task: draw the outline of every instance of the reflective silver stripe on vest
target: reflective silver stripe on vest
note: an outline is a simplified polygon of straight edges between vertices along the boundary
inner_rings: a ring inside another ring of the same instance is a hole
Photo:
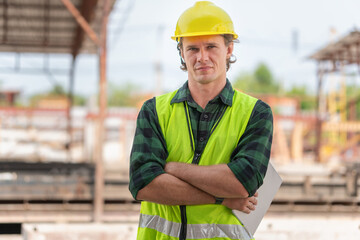
[[[139,227],[144,228],[148,228],[156,230],[169,236],[175,237],[179,237],[180,233],[181,223],[172,222],[158,216],[154,215],[152,215],[140,214],[140,218]]]
[[[187,239],[193,239],[216,238],[226,238],[235,239],[248,240],[252,239],[252,237],[243,226],[239,225],[215,224],[187,224]],[[149,228],[173,237],[179,237],[180,231],[181,223],[172,222],[158,216],[148,215],[144,214],[140,214],[140,220],[139,227],[144,228]]]
[[[215,224],[188,224],[187,227],[187,234],[186,238],[188,239],[192,239],[215,238],[225,238],[234,239],[249,240],[253,238],[251,236],[244,227],[240,225]]]

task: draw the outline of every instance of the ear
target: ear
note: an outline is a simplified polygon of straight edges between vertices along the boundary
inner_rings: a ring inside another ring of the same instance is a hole
[[[181,56],[184,62],[185,62],[184,54],[182,49],[180,49]]]
[[[227,58],[228,60],[232,55],[234,47],[234,43],[232,42],[231,41],[227,47],[227,56],[226,54]]]

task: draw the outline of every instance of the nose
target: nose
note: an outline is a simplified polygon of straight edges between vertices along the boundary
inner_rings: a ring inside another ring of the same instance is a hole
[[[201,47],[198,53],[197,60],[199,62],[204,62],[208,61],[209,57],[209,56],[208,52],[207,52],[205,47]]]

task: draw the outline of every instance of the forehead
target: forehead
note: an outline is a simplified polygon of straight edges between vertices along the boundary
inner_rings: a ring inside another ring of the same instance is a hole
[[[225,44],[224,39],[224,37],[220,35],[207,35],[203,36],[199,36],[185,37],[182,39],[184,47],[186,45],[192,45],[205,44],[212,43]]]

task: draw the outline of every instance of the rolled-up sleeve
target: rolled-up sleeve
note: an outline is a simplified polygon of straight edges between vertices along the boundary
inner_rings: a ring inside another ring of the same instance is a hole
[[[139,191],[152,181],[155,178],[161,174],[165,173],[164,168],[168,154],[165,141],[157,118],[155,104],[156,99],[152,98],[144,103],[139,113],[137,120],[137,124],[132,148],[130,158],[129,189],[135,200]]]
[[[250,196],[254,195],[259,187],[262,185],[266,172],[270,156],[273,132],[273,118],[271,108],[265,103],[260,100],[258,100],[253,110],[247,126],[236,147],[231,156],[230,163],[227,164],[237,178],[248,192]]]

